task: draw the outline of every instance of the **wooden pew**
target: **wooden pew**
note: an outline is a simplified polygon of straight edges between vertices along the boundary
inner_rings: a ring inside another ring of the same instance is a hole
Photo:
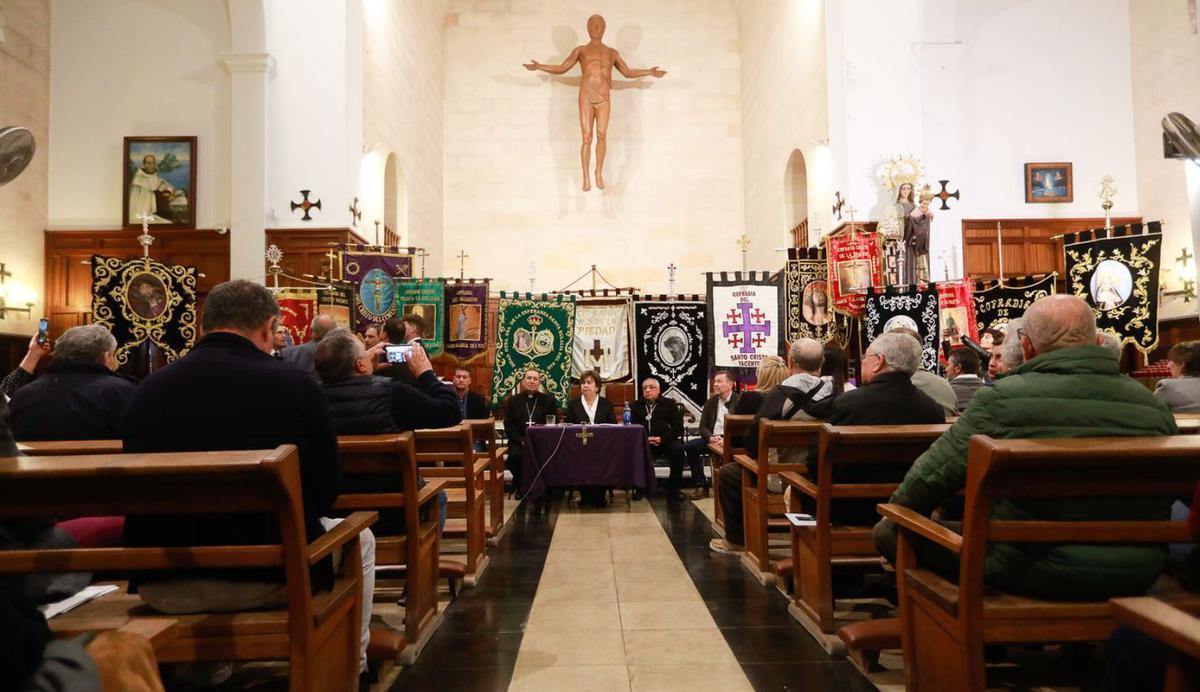
[[[504,457],[497,443],[494,418],[464,420],[463,424],[470,427],[473,441],[483,443],[484,451],[475,451],[476,459],[487,459],[488,467],[486,485],[487,489],[488,523],[485,528],[488,545],[497,545],[506,528],[504,513]]]
[[[1162,692],[1193,692],[1200,689],[1200,618],[1163,601],[1148,597],[1113,599],[1111,605],[1118,623],[1133,627],[1165,644],[1169,649],[1165,683]]]
[[[286,576],[286,610],[171,616],[178,621],[174,637],[157,653],[161,662],[281,659],[290,661],[290,691],[357,690],[362,600],[359,533],[377,520],[375,512],[356,512],[311,544],[306,542],[297,448],[288,444],[272,450],[181,453],[0,458],[0,520],[80,516],[270,513],[278,519],[282,543],[276,545],[24,550],[0,551],[0,573],[83,571],[161,571],[205,569],[280,568]],[[86,632],[97,621],[126,621],[141,617],[162,617],[136,597],[122,591],[98,599],[50,621],[51,628]],[[313,594],[309,567],[335,552],[341,551],[343,572],[330,591]]]
[[[712,467],[712,494],[714,501],[714,530],[724,538],[725,533],[723,512],[720,501],[718,472],[725,465],[734,463],[734,457],[738,454],[746,454],[744,436],[753,420],[754,415],[741,415],[727,414],[724,420],[723,444],[719,445],[710,442],[708,446]]]
[[[1108,498],[1161,498],[1165,518],[1170,498],[1190,495],[1200,474],[1200,439],[1194,436],[1002,440],[976,434],[969,443],[963,532],[961,536],[917,513],[898,505],[880,504],[879,511],[898,525],[897,573],[900,599],[907,690],[985,690],[984,645],[994,643],[1086,642],[1107,640],[1117,621],[1108,602],[1055,602],[1003,593],[984,585],[984,567],[989,542],[1065,544],[1193,543],[1186,521],[1003,521],[990,518],[991,503],[1001,499]],[[917,537],[926,538],[959,558],[960,565],[957,585],[919,564],[912,545]],[[1150,594],[1187,608],[1200,606],[1200,595],[1183,593],[1170,579],[1161,579]]]
[[[449,501],[449,514],[444,533],[449,536],[465,537],[467,548],[464,584],[474,587],[489,564],[486,553],[485,512],[487,489],[484,474],[493,462],[488,458],[477,458],[473,448],[472,427],[467,424],[460,424],[451,428],[415,430],[416,456],[421,474],[428,479],[439,478],[450,480],[446,488]]]
[[[768,492],[768,475],[772,473],[803,472],[806,464],[770,463],[770,449],[780,450],[791,448],[809,449],[815,441],[822,424],[818,421],[778,421],[764,420],[760,423],[757,460],[744,453],[734,455],[734,461],[742,466],[743,504],[746,551],[742,558],[742,565],[764,585],[773,584],[776,575],[771,569],[769,553],[769,534],[771,530],[785,530],[789,523],[783,515],[782,495]]]
[[[418,490],[416,453],[413,433],[366,436],[339,436],[338,451],[343,474],[350,481],[356,476],[394,476],[399,482],[386,490],[367,492],[342,492],[333,507],[340,510],[403,510],[405,524],[404,533],[399,535],[382,535],[376,530],[376,567],[404,566],[406,591],[404,639],[398,661],[406,665],[413,662],[433,635],[441,619],[438,609],[437,588],[439,557],[439,540],[437,495],[447,482],[443,479],[430,480]],[[427,515],[424,521],[420,519],[422,511]]]
[[[69,456],[103,454],[119,454],[123,452],[122,440],[89,440],[87,441],[47,441],[25,442],[17,444],[18,450],[27,456]]]
[[[833,508],[839,498],[887,500],[898,486],[907,470],[950,426],[945,424],[882,426],[836,426],[820,423],[819,438],[820,451],[816,483],[796,471],[783,474],[784,481],[793,488],[791,512],[800,512],[800,494],[815,500],[816,527],[791,527],[794,596],[788,610],[830,654],[845,654],[844,644],[834,633],[834,601],[832,589],[832,570],[837,565],[880,564],[880,557],[874,546],[871,526],[835,526],[832,521]],[[896,482],[883,483],[833,483],[834,468],[863,464],[894,466]]]

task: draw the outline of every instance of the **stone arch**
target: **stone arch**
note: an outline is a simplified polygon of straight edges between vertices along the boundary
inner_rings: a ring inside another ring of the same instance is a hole
[[[784,218],[789,244],[798,244],[806,246],[811,242],[808,233],[808,178],[805,157],[799,149],[795,149],[788,158],[784,173]]]

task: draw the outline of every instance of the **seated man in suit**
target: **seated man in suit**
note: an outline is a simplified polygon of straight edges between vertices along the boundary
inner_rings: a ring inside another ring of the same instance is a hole
[[[470,390],[472,379],[470,370],[464,367],[459,367],[454,371],[453,389],[461,415],[464,420],[487,418],[490,414],[487,404],[483,396]]]
[[[685,454],[692,476],[695,489],[690,499],[700,499],[708,497],[709,493],[704,471],[704,464],[701,457],[708,454],[708,444],[711,442],[722,443],[724,430],[724,418],[738,407],[739,395],[734,390],[734,383],[732,375],[725,371],[718,371],[712,378],[713,395],[705,402],[701,415],[698,437],[688,440],[684,446]]]
[[[1178,429],[1169,408],[1140,384],[1122,374],[1110,351],[1097,345],[1095,316],[1088,304],[1075,296],[1060,294],[1039,299],[1026,311],[1022,327],[1007,332],[1004,344],[1019,343],[1025,360],[992,385],[979,390],[960,418],[913,465],[889,501],[927,515],[953,502],[966,483],[968,440],[979,433],[997,438],[1030,438],[1177,435]],[[990,545],[984,575],[986,584],[1011,593],[1049,600],[1101,600],[1144,593],[1158,578],[1166,565],[1167,552],[1157,545],[1029,545],[994,543]],[[991,508],[992,518],[1095,521],[1106,520],[1169,518],[1170,500],[1145,499],[1079,500],[1048,498],[1044,500],[998,501]],[[919,540],[914,547],[925,568],[957,574],[956,558],[932,544]],[[875,545],[886,559],[895,561],[896,526],[884,519],[875,526]],[[959,523],[942,521],[952,529],[961,532]]]
[[[283,444],[295,444],[299,451],[306,539],[313,542],[340,520],[326,518],[339,493],[341,481],[336,434],[326,399],[316,381],[303,370],[269,356],[280,311],[272,293],[262,285],[240,279],[219,284],[208,294],[200,324],[204,335],[186,356],[144,379],[130,403],[123,427],[124,452],[138,453],[270,449]],[[175,613],[251,610],[280,606],[286,602],[286,590],[280,570],[238,570],[217,574],[206,570],[189,576],[174,572],[169,580],[143,578],[136,586],[142,599],[160,612]],[[133,547],[192,545],[246,545],[279,543],[280,535],[273,517],[186,516],[128,517],[124,542]],[[369,530],[360,535],[363,558],[363,603],[373,601],[375,539]],[[328,589],[332,587],[334,565],[327,559],[313,566],[313,588]],[[365,670],[371,608],[362,611],[360,669]]]
[[[13,434],[18,441],[64,440],[112,440],[120,437],[122,419],[137,387],[132,380],[115,372],[117,342],[108,329],[100,325],[86,325],[69,328],[56,341],[53,352],[53,360],[46,373],[14,392],[10,406]]]
[[[516,494],[522,491],[522,472],[521,468],[526,428],[532,424],[544,424],[548,416],[558,416],[557,402],[550,394],[540,391],[541,383],[541,372],[537,367],[530,365],[523,372],[518,391],[508,401],[503,424],[508,444],[507,467],[513,478],[513,489]]]
[[[314,363],[315,353],[320,341],[328,333],[339,326],[333,316],[325,314],[320,314],[315,317],[311,325],[311,340],[305,343],[284,348],[279,351],[279,356],[283,361],[291,364],[307,373],[315,379],[317,377]]]
[[[670,476],[664,490],[670,500],[681,500],[685,499],[680,489],[684,459],[682,409],[674,400],[661,398],[661,383],[656,377],[647,377],[642,384],[642,397],[631,405],[632,424],[646,426],[648,433],[650,446],[655,456],[665,456],[668,460],[670,468]]]

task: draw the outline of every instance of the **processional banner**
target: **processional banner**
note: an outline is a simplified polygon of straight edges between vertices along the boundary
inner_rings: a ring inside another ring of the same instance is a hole
[[[421,341],[422,346],[431,357],[441,353],[444,345],[443,339],[445,314],[445,282],[441,279],[395,279],[395,291],[396,315],[401,317],[410,314],[419,315],[425,321],[425,331]]]
[[[868,289],[884,285],[881,265],[882,241],[880,234],[866,231],[856,226],[851,226],[842,231],[826,236],[826,253],[828,260],[828,281],[833,310],[843,314],[858,318],[864,314]]]
[[[490,281],[486,279],[479,281],[472,279],[467,281],[457,280],[447,281],[443,292],[447,318],[446,323],[444,351],[464,363],[485,353],[488,345],[487,315]]]
[[[394,279],[412,276],[412,255],[401,248],[349,245],[339,245],[339,264],[342,278],[355,286],[354,312],[357,331],[362,331],[371,324],[381,324],[397,314],[397,309]]]
[[[1037,300],[1054,293],[1057,274],[1053,273],[1042,277],[1028,276],[1013,280],[1023,285],[1015,285],[1002,281],[987,287],[982,283],[977,285],[973,296],[977,325],[977,329],[981,332],[991,329],[1003,329],[1008,322],[1022,317],[1027,309]]]
[[[768,272],[707,273],[707,306],[711,321],[708,340],[710,370],[728,370],[740,381],[752,382],[759,364],[765,355],[779,355],[784,347],[783,330],[780,318],[780,290],[778,274],[773,279]]]
[[[168,265],[146,257],[127,260],[93,255],[92,260],[92,323],[107,327],[117,341],[116,359],[121,366],[126,365],[133,350],[145,342],[152,343],[164,353],[169,363],[183,356],[194,344],[197,337],[196,322],[196,294],[197,272],[195,267]]]
[[[572,378],[577,378],[585,371],[597,371],[604,382],[627,379],[630,373],[629,324],[629,310],[630,302],[628,298],[605,299],[579,299],[576,306],[575,330],[572,351]]]
[[[501,291],[497,317],[496,356],[492,382],[492,405],[498,405],[515,389],[525,368],[536,367],[542,372],[544,389],[556,398],[561,407],[566,408],[570,389],[571,347],[574,334],[576,305],[574,296],[559,295],[549,299],[544,293],[535,298],[533,294],[507,294]]]
[[[351,329],[355,329],[357,322],[354,311],[357,290],[355,286],[347,282],[329,281],[327,288],[317,289],[317,314],[327,314],[333,317],[339,324]]]
[[[1098,329],[1117,335],[1125,343],[1130,343],[1145,354],[1158,344],[1159,265],[1162,245],[1161,222],[1150,222],[1145,229],[1141,224],[1114,227],[1111,233],[1103,229],[1079,234],[1067,234],[1064,238],[1065,264],[1069,291],[1088,302],[1096,315]]]
[[[939,303],[939,334],[941,340],[947,340],[953,343],[965,337],[979,341],[974,303],[972,297],[973,284],[968,281],[949,281],[936,284]]]
[[[785,342],[789,344],[800,338],[811,338],[825,343],[836,338],[840,343],[845,343],[845,334],[838,322],[830,304],[827,263],[824,248],[789,248],[789,257],[783,276]]]
[[[317,291],[306,289],[292,289],[276,292],[275,297],[280,309],[280,325],[286,328],[287,334],[288,346],[304,343],[311,339],[311,324],[317,313]],[[343,321],[338,324],[349,324]]]
[[[652,375],[661,381],[664,394],[683,404],[695,417],[699,417],[708,394],[707,357],[708,306],[695,295],[692,300],[672,300],[665,296],[656,301],[647,296],[638,296],[633,304],[632,326],[635,337],[634,358],[635,386]]]
[[[868,341],[872,341],[882,334],[896,328],[910,328],[919,335],[922,347],[922,368],[933,372],[937,372],[938,358],[939,304],[937,291],[931,286],[922,285],[918,287],[911,287],[907,292],[899,292],[895,289],[869,289],[865,301],[865,314],[864,327]]]

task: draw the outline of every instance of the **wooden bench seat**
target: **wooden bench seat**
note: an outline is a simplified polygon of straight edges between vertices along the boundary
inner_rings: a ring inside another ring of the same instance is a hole
[[[833,523],[835,508],[841,499],[888,499],[914,461],[950,427],[946,424],[879,426],[838,426],[819,424],[819,461],[816,481],[796,472],[783,473],[783,479],[793,490],[791,511],[801,512],[801,496],[808,497],[815,506],[815,527],[793,527],[791,531],[793,598],[789,611],[829,653],[840,655],[845,653],[844,641],[835,635],[832,569],[839,566],[881,564],[881,559],[874,545],[871,526],[847,526]],[[866,465],[884,470],[895,482],[834,483],[835,469]]]
[[[1193,692],[1200,688],[1200,617],[1196,617],[1194,608],[1183,607],[1151,597],[1115,599],[1111,603],[1112,610],[1119,623],[1133,627],[1163,643],[1170,649],[1165,677],[1163,692]]]
[[[477,454],[474,449],[473,424],[464,423],[450,428],[415,430],[416,457],[421,475],[429,479],[443,479],[447,481],[448,505],[448,516],[462,521],[448,520],[443,531],[444,536],[465,538],[467,551],[464,585],[475,586],[487,567],[486,504],[489,487],[484,475],[496,462],[489,456]]]
[[[993,520],[990,509],[994,500],[1072,498],[1152,498],[1162,500],[1164,518],[1171,498],[1190,495],[1200,474],[1200,440],[1196,436],[1000,440],[976,434],[969,442],[963,532],[961,536],[906,508],[885,503],[879,511],[898,525],[897,566],[907,689],[925,691],[987,689],[983,650],[988,643],[1103,641],[1118,623],[1109,603],[1047,601],[1001,593],[984,585],[985,560],[990,542],[1060,544],[1193,543],[1186,521],[1160,520],[1056,521]],[[959,558],[958,583],[937,575],[920,563],[912,542],[920,538],[934,543]],[[1191,607],[1198,599],[1161,580],[1155,594]]]
[[[149,454],[120,454],[0,458],[0,520],[80,516],[226,514],[270,514],[278,518],[280,545],[236,546],[43,549],[0,551],[0,574],[71,571],[164,571],[201,569],[278,568],[284,573],[287,607],[276,611],[175,616],[174,636],[162,646],[160,661],[219,661],[276,659],[290,661],[289,689],[294,691],[357,690],[361,634],[362,574],[359,534],[378,519],[374,512],[355,512],[310,544],[305,540],[298,450],[290,444],[271,450]],[[123,592],[104,596],[49,622],[55,627],[87,631],[109,629],[120,620],[164,617]],[[313,593],[309,567],[339,551],[343,570],[330,591]]]
[[[471,428],[472,440],[477,446],[482,444],[483,451],[475,450],[476,458],[488,461],[487,484],[487,520],[485,528],[488,544],[493,545],[497,544],[505,531],[504,496],[504,456],[507,450],[498,446],[496,436],[496,422],[494,418],[464,420],[463,424]]]
[[[712,467],[712,495],[714,499],[714,530],[723,537],[725,533],[723,509],[720,502],[720,485],[719,470],[727,464],[733,464],[736,455],[746,453],[744,437],[753,420],[754,415],[727,414],[724,420],[723,444],[719,445],[712,443],[708,445]]]

